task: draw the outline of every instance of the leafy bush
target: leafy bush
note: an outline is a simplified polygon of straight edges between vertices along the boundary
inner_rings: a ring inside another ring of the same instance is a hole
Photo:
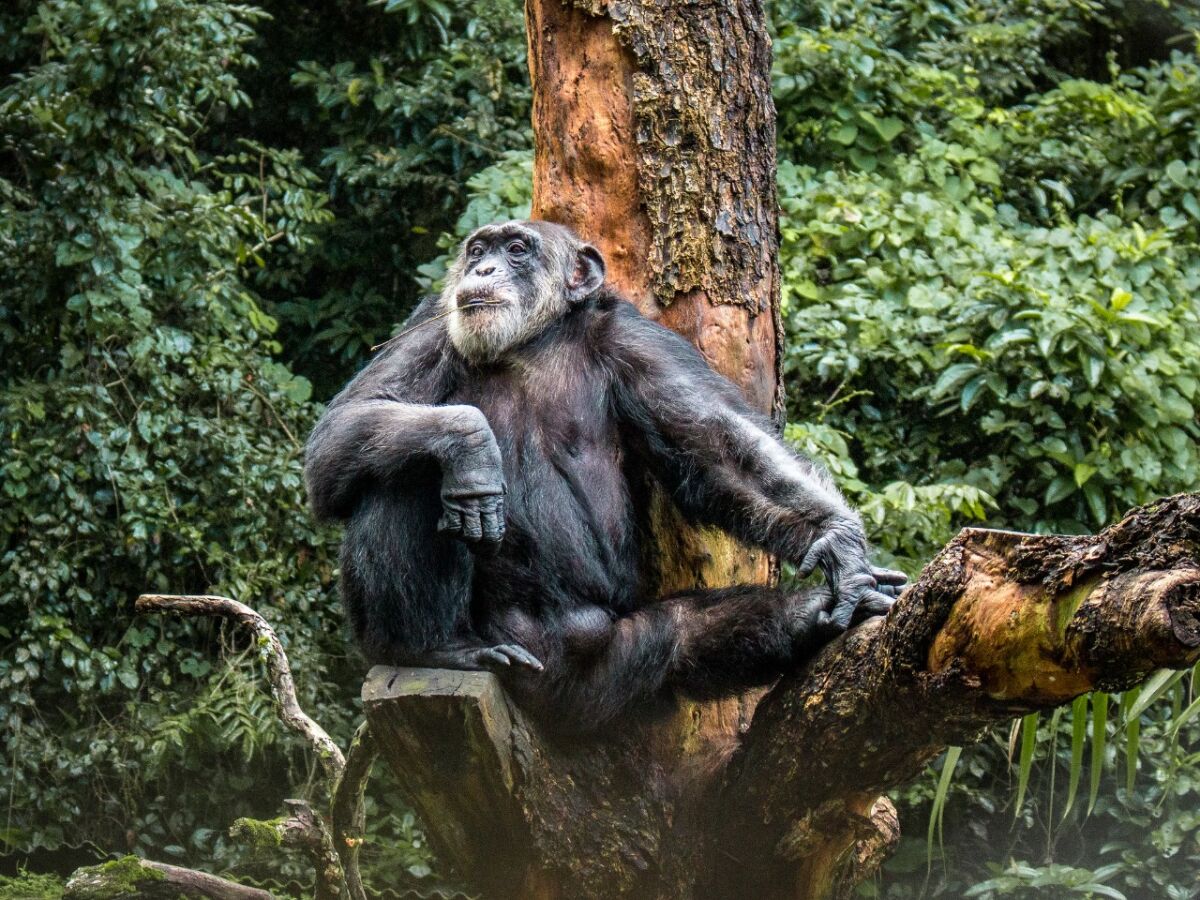
[[[311,4],[267,3],[282,23],[264,33],[277,57],[276,78],[289,78],[293,87],[283,114],[295,118],[311,151],[310,160],[326,180],[337,222],[321,231],[317,253],[301,279],[289,279],[266,293],[287,333],[284,343],[290,360],[319,385],[319,397],[332,395],[394,323],[403,319],[423,288],[417,269],[437,253],[436,237],[453,226],[467,198],[469,177],[508,154],[531,146],[530,103],[522,9],[518,0],[435,3],[390,1],[356,8],[352,17],[324,12],[318,24],[310,21]],[[279,110],[251,114],[254,130],[273,131]],[[299,44],[297,57],[282,56],[290,44]],[[373,35],[364,49],[364,32]]]
[[[76,3],[20,4],[4,13],[5,55],[19,73],[0,91],[0,131],[5,135],[0,184],[0,255],[1,457],[0,714],[7,735],[0,776],[13,798],[2,837],[9,848],[89,841],[174,857],[211,853],[234,805],[244,811],[247,789],[267,784],[258,801],[272,807],[285,786],[301,779],[305,761],[297,754],[262,754],[278,735],[252,657],[218,629],[133,620],[132,601],[143,590],[224,592],[240,597],[280,622],[302,669],[304,696],[337,725],[346,701],[339,688],[337,643],[330,644],[332,544],[302,513],[301,441],[313,417],[309,385],[275,358],[274,323],[243,276],[244,269],[303,254],[328,215],[312,174],[291,154],[244,142],[231,153],[201,154],[200,139],[209,123],[247,102],[234,73],[252,62],[245,49],[261,14],[236,4],[187,0]],[[212,660],[217,642],[225,647],[225,663]]]
[[[943,49],[922,44],[913,58],[888,48],[887,94],[873,112],[856,109],[856,152],[822,167],[781,163],[785,287],[789,332],[788,363],[794,397],[844,395],[822,421],[855,437],[863,449],[863,472],[867,483],[917,479],[970,485],[997,499],[999,523],[1043,530],[1080,531],[1103,525],[1123,509],[1195,484],[1197,430],[1193,405],[1200,375],[1200,323],[1192,297],[1200,283],[1196,216],[1185,211],[1200,183],[1187,175],[1196,147],[1180,140],[1163,156],[1163,132],[1195,111],[1199,98],[1197,60],[1181,56],[1102,85],[1073,79],[1016,107],[988,107],[975,79],[943,69],[931,76],[925,56],[941,57]],[[934,81],[946,103],[934,114],[956,113],[944,122],[922,121]],[[1088,175],[1085,163],[1102,147],[1111,148],[1103,173]],[[1059,147],[1070,147],[1065,172],[1052,168]],[[813,406],[796,405],[797,415],[811,417]],[[856,49],[867,38],[852,28]],[[797,63],[781,53],[784,72]],[[983,57],[1004,47],[984,46]]]

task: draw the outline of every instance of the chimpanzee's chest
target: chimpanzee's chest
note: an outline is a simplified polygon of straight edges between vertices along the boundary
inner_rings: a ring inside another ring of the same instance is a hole
[[[636,558],[634,514],[627,477],[627,458],[611,401],[611,379],[603,368],[589,362],[586,354],[561,346],[547,353],[513,363],[470,371],[447,402],[475,405],[485,414],[496,437],[504,463],[506,484],[506,538],[496,559],[477,561],[476,591],[531,590],[557,604],[584,601],[624,607],[636,589]]]

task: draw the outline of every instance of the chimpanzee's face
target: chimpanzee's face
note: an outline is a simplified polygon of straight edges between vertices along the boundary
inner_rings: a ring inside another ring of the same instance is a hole
[[[499,226],[481,228],[468,238],[462,253],[463,272],[455,297],[456,305],[465,317],[480,317],[484,320],[506,303],[517,303],[535,293],[533,276],[536,269],[545,264],[540,258],[538,236],[514,222]]]
[[[443,308],[450,312],[448,328],[452,343],[464,357],[473,361],[494,360],[513,347],[538,334],[569,310],[568,272],[563,271],[581,244],[565,229],[543,223],[509,222],[481,227],[466,240],[448,275],[442,298]]]

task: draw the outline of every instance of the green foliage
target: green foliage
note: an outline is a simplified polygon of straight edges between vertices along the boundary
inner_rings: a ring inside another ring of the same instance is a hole
[[[1200,73],[1192,9],[1082,0],[953,4],[827,1],[780,8],[775,77],[781,144],[782,259],[788,389],[794,442],[822,459],[865,511],[876,542],[912,572],[959,525],[985,514],[990,525],[1040,531],[1093,531],[1133,505],[1197,485],[1200,457],[1195,406],[1200,382],[1200,137]],[[909,834],[928,829],[928,841],[911,838],[868,896],[1199,897],[1191,793],[1200,761],[1184,749],[1195,725],[1178,676],[1167,673],[1113,704],[1100,693],[1048,718],[1028,717],[1011,739],[969,748],[902,796],[902,825]],[[871,502],[890,493],[908,499],[907,507]],[[926,852],[942,853],[945,864],[925,872]]]
[[[344,717],[330,638],[332,558],[329,534],[316,531],[302,511],[300,443],[313,418],[309,385],[276,359],[275,324],[244,273],[303,255],[328,215],[312,174],[294,154],[242,140],[217,154],[201,147],[211,122],[248,102],[235,74],[253,62],[246,48],[262,15],[246,6],[188,0],[77,3],[57,0],[5,14],[6,51],[20,70],[0,91],[0,271],[0,420],[2,563],[0,577],[0,715],[6,734],[0,779],[21,802],[9,806],[3,838],[9,848],[88,840],[180,857],[215,847],[205,823],[222,817],[253,783],[244,763],[263,767],[258,781],[284,789],[300,754],[263,756],[276,734],[254,659],[238,655],[239,640],[212,627],[133,621],[132,600],[143,590],[221,591],[249,601],[277,622],[286,610],[285,633],[304,668],[305,701],[321,703],[335,727]]]
[[[470,3],[465,0],[390,0],[357,10],[350,21],[330,15],[320,25],[360,46],[365,32],[378,31],[382,37],[365,49],[339,46],[337,39],[307,44],[289,77],[295,89],[287,102],[302,98],[308,142],[320,144],[313,160],[327,181],[338,224],[322,231],[319,252],[299,291],[270,291],[279,300],[273,308],[290,332],[285,342],[295,363],[323,385],[322,397],[336,389],[395,322],[403,320],[425,286],[418,268],[438,252],[434,242],[459,216],[473,173],[531,145],[530,107],[522,8],[517,0]],[[308,23],[307,34],[321,35]]]
[[[1088,716],[1086,697],[1062,715],[1041,719],[1034,732],[1021,730],[1022,759],[1014,759],[1014,743],[997,735],[963,753],[940,809],[946,843],[932,846],[937,859],[929,876],[910,861],[922,840],[909,837],[880,880],[867,888],[865,895],[897,899],[921,897],[1062,897],[1069,891],[1095,896],[1189,900],[1200,892],[1195,876],[1200,867],[1199,816],[1200,786],[1200,730],[1194,721],[1178,724],[1179,709],[1200,690],[1200,680],[1194,672],[1174,681],[1161,702],[1149,704],[1138,713],[1136,699],[1124,705],[1120,715]],[[1100,785],[1094,809],[1063,802],[1064,783],[1086,776]],[[906,791],[903,799],[913,808],[933,801],[936,772],[931,768],[925,781]],[[1012,785],[1028,770],[1028,791],[1020,801]],[[1092,752],[1087,763],[1082,748],[1090,729]],[[1026,767],[1023,748],[1033,745],[1032,765]],[[1136,724],[1138,741],[1120,740]],[[1127,780],[1130,769],[1138,775],[1132,788]]]
[[[61,879],[51,875],[38,874],[21,871],[14,877],[0,876],[0,900],[59,900],[62,896],[64,884]]]
[[[999,522],[1041,530],[1080,531],[1102,525],[1125,508],[1192,485],[1199,458],[1194,408],[1200,368],[1200,323],[1190,298],[1200,283],[1197,204],[1191,166],[1200,171],[1194,132],[1180,127],[1200,101],[1200,70],[1194,57],[1176,53],[1167,61],[1099,83],[1073,78],[1016,106],[997,105],[972,74],[1004,58],[1006,44],[980,43],[979,58],[955,70],[934,66],[949,50],[936,41],[905,46],[903,13],[879,26],[892,6],[859,6],[840,26],[784,27],[776,84],[786,96],[798,70],[808,68],[803,88],[828,85],[829,95],[808,95],[781,164],[784,287],[789,329],[788,368],[792,397],[844,396],[832,409],[796,401],[795,413],[854,435],[862,450],[859,478],[872,484],[906,481],[969,485],[996,499]],[[824,146],[799,123],[813,127],[814,104],[826,106],[821,122],[841,121],[848,90],[860,99],[855,121],[911,123],[872,132],[869,162],[844,146],[823,165],[795,165],[786,158],[821,159]],[[840,77],[846,57],[885,60],[848,88]],[[953,41],[981,40],[970,13]],[[1054,3],[1033,18],[1067,23]]]

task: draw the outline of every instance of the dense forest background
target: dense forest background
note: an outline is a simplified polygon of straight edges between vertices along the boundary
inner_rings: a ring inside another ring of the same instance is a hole
[[[311,782],[313,760],[275,724],[255,649],[216,623],[134,620],[132,599],[143,590],[228,593],[263,611],[285,638],[306,707],[344,743],[356,722],[362,665],[344,641],[335,587],[336,534],[315,527],[303,506],[301,445],[321,406],[441,276],[446,248],[475,224],[528,211],[532,138],[521,4],[515,0],[265,0],[254,7],[215,0],[9,0],[0,11],[0,652],[0,837],[5,873],[66,871],[102,852],[142,854],[276,885],[305,877],[303,865],[233,845],[225,830],[237,815],[269,816]],[[775,39],[790,441],[826,462],[866,517],[882,556],[912,572],[962,524],[1073,532],[1094,530],[1133,505],[1200,484],[1196,408],[1200,376],[1200,6],[1131,0],[784,0],[770,5]],[[1155,679],[1140,693],[1080,700],[1070,712],[991,736],[898,797],[906,839],[867,896],[1200,898],[1200,723],[1192,676]],[[365,877],[375,885],[433,886],[443,876],[383,773],[373,782]],[[55,891],[53,878],[0,882],[0,897]]]

